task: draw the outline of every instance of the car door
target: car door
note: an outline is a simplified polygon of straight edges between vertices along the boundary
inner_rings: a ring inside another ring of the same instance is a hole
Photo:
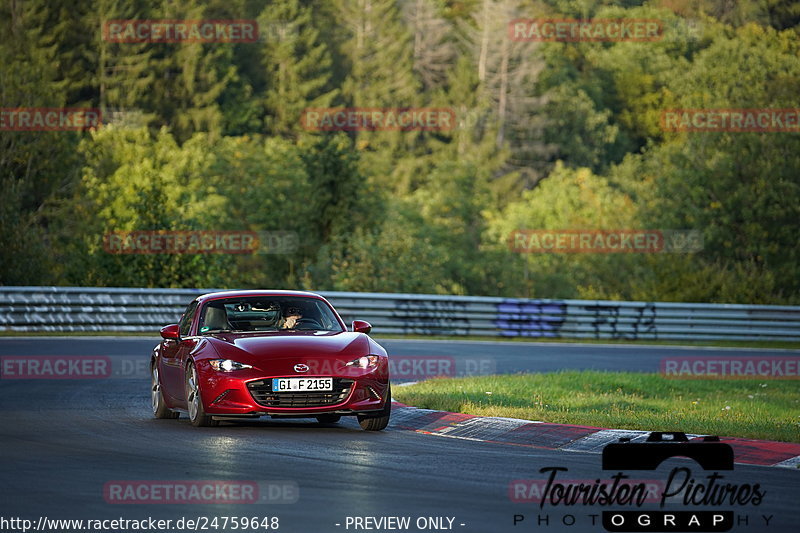
[[[191,332],[191,326],[198,307],[198,302],[194,301],[188,306],[179,323],[180,339],[163,339],[161,349],[161,365],[159,370],[164,391],[173,399],[179,401],[184,401],[184,362],[187,354],[195,344],[192,339],[188,338]]]

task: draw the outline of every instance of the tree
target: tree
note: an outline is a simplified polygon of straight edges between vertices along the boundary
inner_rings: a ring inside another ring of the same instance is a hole
[[[406,0],[403,4],[402,17],[407,21],[413,32],[413,70],[421,81],[425,91],[431,91],[441,87],[446,83],[447,75],[455,61],[457,52],[454,41],[455,37],[452,24],[439,14],[443,8],[439,0]]]
[[[156,113],[159,118],[156,126],[168,126],[180,142],[185,141],[195,132],[207,132],[214,136],[222,135],[225,125],[219,102],[227,88],[236,78],[236,66],[232,63],[234,43],[177,42],[151,44],[153,52],[151,66],[154,70],[154,81],[144,101],[144,107]],[[207,4],[198,0],[188,0],[175,4],[167,2],[154,12],[154,18],[200,20],[211,18],[205,15],[212,8]],[[249,46],[258,46],[253,42]]]
[[[359,169],[359,155],[346,135],[341,134],[304,139],[302,146],[302,159],[305,166],[311,192],[308,203],[310,227],[312,231],[311,239],[307,243],[307,248],[316,251],[316,257],[306,262],[307,278],[306,284],[326,286],[331,282],[330,257],[334,253],[346,262],[350,252],[350,243],[357,231],[370,233],[379,226],[380,214],[383,209],[383,199],[378,190],[367,181]]]
[[[226,219],[223,228],[240,230],[244,229],[261,232],[278,232],[282,235],[294,234],[297,250],[280,250],[277,254],[268,248],[272,243],[263,243],[259,253],[237,257],[237,269],[231,276],[239,286],[252,287],[292,288],[299,285],[298,268],[316,255],[318,232],[312,203],[308,201],[314,194],[305,163],[301,156],[304,148],[291,141],[277,137],[240,136],[224,138],[214,145],[214,160],[210,169],[209,183],[227,199],[225,210]]]
[[[710,258],[753,266],[749,268],[773,273],[785,299],[800,292],[797,267],[800,257],[794,226],[800,217],[800,182],[796,174],[800,164],[800,141],[795,134],[775,132],[686,132],[670,134],[665,142],[649,151],[645,157],[646,173],[659,177],[655,181],[654,217],[667,227],[688,227],[702,229],[705,235],[705,254]],[[796,95],[800,93],[800,52],[795,33],[749,25],[738,29],[732,35],[722,28],[711,46],[698,54],[690,69],[670,84],[677,108],[751,108],[778,109],[796,107]]]
[[[410,35],[403,25],[394,0],[340,0],[336,2],[338,23],[349,32],[342,51],[348,59],[349,74],[342,86],[343,96],[348,103],[356,107],[402,107],[414,104],[418,86],[412,73],[413,60]]]
[[[0,131],[0,188],[3,192],[3,200],[0,204],[0,284],[31,284],[51,282],[52,255],[46,237],[48,222],[45,209],[48,201],[56,195],[69,194],[81,161],[76,155],[76,147],[82,133],[62,131],[9,131],[2,127]],[[4,107],[21,108],[62,107],[67,103],[63,73],[59,68],[58,48],[53,41],[53,37],[41,23],[45,7],[39,2],[3,2],[0,6],[0,33],[8,37],[0,43],[0,98]]]
[[[170,133],[163,129],[154,139],[146,129],[117,128],[110,126],[95,133],[80,146],[87,160],[80,186],[73,198],[59,206],[59,231],[56,252],[70,259],[62,276],[66,282],[80,285],[161,287],[224,286],[232,280],[225,273],[232,270],[233,258],[219,254],[114,254],[103,248],[104,237],[115,232],[225,229],[227,200],[208,183],[213,155],[207,136],[197,135],[180,148]]]
[[[536,81],[545,64],[538,52],[539,43],[511,40],[508,35],[507,24],[522,15],[519,2],[515,0],[481,0],[474,11],[472,23],[462,23],[462,30],[465,42],[475,63],[479,83],[478,94],[492,106],[492,119],[496,125],[496,145],[501,148],[507,142],[511,152],[506,162],[506,172],[518,171],[518,175],[526,187],[533,186],[546,172],[549,166],[548,159],[556,148],[544,142],[543,130],[546,124],[546,117],[540,112],[547,96],[536,93]]]
[[[419,84],[413,72],[413,53],[410,34],[404,25],[395,0],[336,0],[336,22],[345,32],[340,49],[346,71],[341,86],[342,101],[347,107],[364,108],[412,108],[420,105]],[[394,181],[395,162],[404,155],[412,152],[422,133],[418,131],[355,131],[351,135],[356,141],[356,146],[361,152],[361,170],[372,180],[384,187],[391,188]]]
[[[639,254],[545,253],[517,253],[510,250],[509,238],[515,230],[547,230],[556,231],[579,229],[590,231],[606,229],[613,230],[636,228],[634,203],[631,197],[612,185],[607,179],[593,174],[587,169],[570,169],[558,162],[552,173],[535,188],[524,192],[519,200],[509,203],[504,209],[488,213],[484,242],[487,247],[504,256],[503,290],[510,290],[528,297],[547,298],[578,298],[587,297],[617,299],[629,297],[629,285],[646,267],[646,258]]]
[[[311,8],[301,6],[299,0],[291,0],[265,7],[259,16],[258,22],[264,41],[262,53],[267,83],[264,99],[266,111],[265,128],[272,134],[295,137],[301,129],[301,115],[304,108],[329,107],[338,93],[338,89],[330,89],[332,61],[325,43],[320,41],[319,32],[313,24]]]
[[[85,18],[92,28],[95,39],[88,55],[94,68],[97,94],[96,102],[103,114],[105,124],[113,122],[119,125],[141,126],[155,119],[154,115],[141,107],[156,77],[151,67],[152,51],[148,43],[116,43],[106,37],[106,27],[111,20],[127,20],[148,19],[150,7],[144,1],[132,2],[121,0],[102,0],[96,4],[93,14]]]

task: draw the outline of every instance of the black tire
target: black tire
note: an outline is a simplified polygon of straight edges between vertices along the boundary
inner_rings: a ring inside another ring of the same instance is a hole
[[[369,431],[381,431],[387,427],[390,419],[391,411],[391,386],[389,386],[387,392],[387,396],[384,408],[376,414],[372,415],[358,415],[358,420],[362,429]]]
[[[213,418],[205,413],[196,370],[194,363],[190,362],[186,368],[185,377],[185,384],[187,408],[191,424],[196,427],[210,427],[219,425],[219,421],[213,420]]]
[[[341,418],[341,415],[329,414],[320,415],[316,416],[317,421],[322,424],[334,424],[339,422]]]
[[[157,364],[154,362],[151,366],[151,404],[154,417],[158,419],[178,419],[181,413],[173,411],[166,407],[161,388]]]

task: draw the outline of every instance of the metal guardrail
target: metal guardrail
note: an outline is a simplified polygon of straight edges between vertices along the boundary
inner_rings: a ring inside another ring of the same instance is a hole
[[[355,319],[368,320],[373,326],[374,334],[469,335],[508,337],[640,340],[674,339],[689,340],[800,340],[800,307],[753,305],[606,301],[596,300],[536,300],[432,295],[335,292],[321,292],[336,308],[347,323]],[[177,321],[189,301],[214,289],[169,289],[0,286],[0,330],[20,331],[157,331],[160,326]]]

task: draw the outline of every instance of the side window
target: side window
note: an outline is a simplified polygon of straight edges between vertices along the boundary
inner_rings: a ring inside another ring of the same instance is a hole
[[[179,324],[180,336],[187,336],[189,333],[190,327],[196,310],[198,305],[198,301],[193,301],[187,308],[183,315]]]

